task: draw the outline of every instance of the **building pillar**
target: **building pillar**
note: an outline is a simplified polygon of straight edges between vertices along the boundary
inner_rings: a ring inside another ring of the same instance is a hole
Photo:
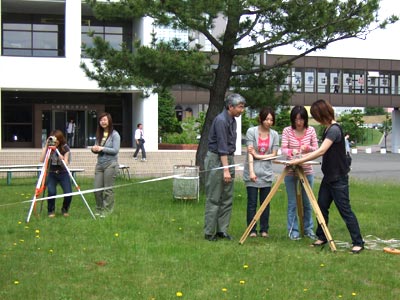
[[[392,112],[392,128],[391,139],[392,153],[399,153],[400,143],[400,113],[399,108],[394,108],[394,109]]]
[[[65,3],[66,7],[65,8],[65,49],[66,47],[65,55],[68,61],[76,61],[79,66],[79,64],[81,57],[81,21],[82,23],[81,8],[82,4],[81,1],[75,1],[67,0]]]

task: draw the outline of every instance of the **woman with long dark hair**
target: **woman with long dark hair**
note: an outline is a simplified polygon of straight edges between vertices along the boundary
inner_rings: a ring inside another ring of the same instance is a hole
[[[49,197],[57,195],[57,184],[60,184],[65,195],[72,192],[71,181],[68,171],[65,167],[64,162],[67,166],[70,162],[71,157],[70,154],[70,149],[66,142],[65,136],[61,130],[52,130],[46,142],[45,146],[42,150],[40,158],[40,162],[44,162],[49,147],[56,147],[51,152],[49,158],[48,165],[47,188]],[[62,207],[61,212],[63,216],[68,217],[69,215],[69,208],[72,200],[72,196],[65,196]],[[48,217],[53,218],[56,216],[55,211],[55,199],[47,199],[48,205]],[[59,153],[55,150],[56,148]]]
[[[291,125],[283,129],[281,146],[282,154],[286,156],[289,160],[313,151],[318,148],[318,144],[316,132],[312,126],[308,126],[308,113],[304,106],[296,106],[292,108],[290,116]],[[297,188],[299,180],[294,171],[290,169],[285,177],[285,183],[288,201],[287,218],[287,225],[288,235],[291,240],[296,240],[300,239],[300,232],[298,223],[297,212],[298,209],[296,196],[297,192]],[[304,227],[304,235],[312,239],[316,239],[314,232],[314,227],[311,204],[305,191],[303,186],[301,186],[302,202],[302,220]],[[313,187],[314,177],[313,169],[311,165],[306,165],[302,167],[311,187]]]
[[[108,189],[95,192],[96,206],[96,210],[95,214],[101,217],[104,217],[113,211],[115,202],[113,189],[109,187],[113,187],[115,182],[119,167],[118,160],[118,155],[120,148],[120,134],[114,129],[111,115],[105,112],[99,115],[98,120],[98,125],[96,135],[96,143],[90,150],[97,155],[97,163],[95,169],[95,173],[94,188],[97,189],[107,187]]]
[[[246,134],[247,156],[243,174],[243,178],[245,182],[247,193],[247,226],[251,223],[256,213],[258,199],[261,206],[268,195],[270,191],[274,177],[271,161],[266,159],[276,156],[279,146],[279,136],[277,132],[271,128],[275,122],[275,113],[272,108],[266,107],[260,110],[258,119],[259,125],[249,128]],[[259,232],[260,236],[266,238],[268,237],[270,209],[269,203],[260,217],[260,228]],[[257,237],[257,224],[255,224],[250,233],[250,237]]]

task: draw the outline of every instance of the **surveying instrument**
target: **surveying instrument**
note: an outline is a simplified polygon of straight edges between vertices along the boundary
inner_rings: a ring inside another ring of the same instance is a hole
[[[317,220],[323,231],[326,237],[330,247],[332,251],[336,251],[336,246],[327,226],[314,194],[301,165],[291,166],[286,166],[286,161],[278,160],[274,160],[273,163],[285,165],[285,167],[283,171],[272,188],[270,192],[262,204],[251,222],[243,234],[239,242],[241,244],[243,244],[250,232],[253,227],[257,222],[263,212],[272,199],[275,194],[279,188],[290,168],[295,172],[304,188],[316,216]],[[319,162],[309,161],[302,164],[307,165],[319,164]]]
[[[46,181],[49,171],[50,165],[49,163],[51,155],[55,152],[58,156],[62,156],[56,146],[57,138],[54,136],[50,136],[48,139],[48,145],[43,165],[41,169],[39,177],[37,182],[35,191],[29,211],[26,222],[29,222],[32,212],[35,211],[36,213],[36,200],[42,192],[44,193],[46,189]],[[96,218],[87,202],[76,181],[65,161],[61,159],[63,165],[75,187],[81,196],[84,203],[88,209],[92,217],[96,220]]]

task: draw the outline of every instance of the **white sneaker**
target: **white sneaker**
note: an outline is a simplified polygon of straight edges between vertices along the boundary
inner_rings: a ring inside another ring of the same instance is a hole
[[[137,157],[133,157],[134,160],[137,160]]]
[[[147,161],[147,159],[146,158],[142,158],[141,161]]]

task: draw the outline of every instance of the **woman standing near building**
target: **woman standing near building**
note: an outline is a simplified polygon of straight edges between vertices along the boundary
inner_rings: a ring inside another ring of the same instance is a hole
[[[323,141],[320,147],[315,151],[305,155],[300,158],[288,161],[287,165],[299,165],[322,156],[322,170],[323,176],[318,195],[318,204],[327,226],[329,219],[329,209],[333,201],[334,202],[342,218],[345,222],[352,240],[352,245],[351,252],[358,255],[364,248],[364,242],[360,230],[358,221],[351,208],[349,194],[349,182],[348,173],[350,169],[346,159],[344,135],[340,126],[336,122],[334,118],[334,111],[331,105],[327,102],[323,100],[318,100],[311,105],[311,114],[317,122],[326,127],[323,137]],[[313,243],[312,246],[322,246],[328,242],[324,232],[319,223],[316,233],[318,240]]]
[[[115,201],[113,189],[119,166],[118,161],[118,155],[120,148],[120,134],[114,129],[111,115],[108,113],[101,113],[98,119],[98,126],[96,134],[96,144],[91,149],[92,152],[98,155],[95,170],[94,188],[97,189],[107,187],[108,189],[95,192],[96,204],[96,215],[104,217],[113,211]]]
[[[258,198],[261,206],[271,189],[273,178],[272,162],[266,159],[276,156],[279,146],[279,136],[277,132],[270,127],[274,125],[275,119],[275,112],[269,107],[261,109],[259,116],[259,125],[248,129],[246,135],[246,142],[248,153],[246,157],[246,162],[244,168],[243,177],[247,191],[247,226],[251,223],[256,213]],[[270,204],[267,205],[260,218],[260,230],[259,232],[262,237],[268,237],[269,224]],[[250,230],[250,237],[257,237],[257,224]]]
[[[290,117],[291,125],[285,128],[282,133],[282,141],[281,146],[282,154],[286,156],[288,160],[298,157],[300,157],[304,154],[314,151],[318,148],[318,143],[316,133],[314,128],[308,126],[308,114],[306,110],[303,106],[295,106],[291,111]],[[298,177],[294,173],[294,171],[290,169],[285,177],[285,183],[288,200],[287,223],[287,228],[290,239],[295,240],[300,239],[300,235],[297,214],[297,203],[296,194],[299,181]],[[312,239],[316,239],[314,232],[314,227],[312,213],[312,207],[303,186],[301,186],[301,190],[303,211],[299,214],[303,216],[304,234]],[[304,165],[303,168],[304,172],[311,187],[313,186],[314,178],[313,169],[311,165]]]

